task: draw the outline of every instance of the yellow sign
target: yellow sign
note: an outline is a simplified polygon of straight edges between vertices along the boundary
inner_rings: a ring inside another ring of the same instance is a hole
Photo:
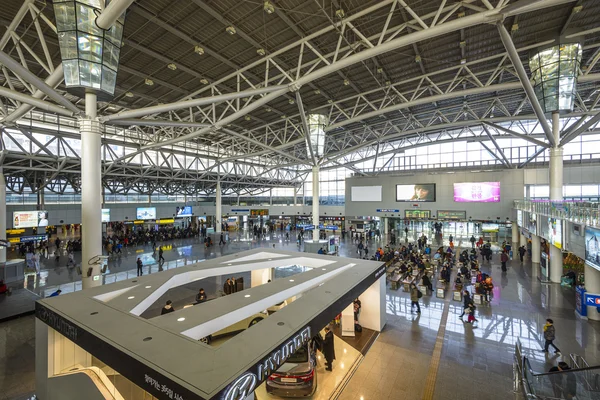
[[[156,220],[156,223],[159,224],[171,224],[175,222],[174,219],[170,218],[172,219],[164,219]]]
[[[135,219],[134,224],[142,224],[146,221],[142,220],[136,220]]]
[[[8,238],[7,240],[11,243],[20,243],[20,238],[16,237],[18,238]]]
[[[7,229],[6,232],[7,235],[16,235],[21,234],[25,232],[25,229]]]

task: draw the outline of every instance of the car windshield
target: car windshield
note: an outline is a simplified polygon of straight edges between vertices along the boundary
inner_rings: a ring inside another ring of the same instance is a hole
[[[308,351],[306,347],[303,347],[299,349],[286,360],[286,362],[295,363],[300,363],[307,362],[308,360]]]

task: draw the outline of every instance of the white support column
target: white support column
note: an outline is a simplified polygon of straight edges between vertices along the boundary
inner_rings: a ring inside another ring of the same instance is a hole
[[[314,226],[313,233],[313,241],[318,243],[319,239],[319,189],[320,185],[319,178],[319,166],[312,166],[313,189],[312,194],[313,199],[312,204],[312,210],[313,220],[312,222]]]
[[[520,243],[519,241],[520,246],[525,246],[526,249],[527,247],[527,237],[524,235],[520,234]]]
[[[594,294],[600,294],[600,271],[596,270],[595,268],[591,267],[586,264],[584,268],[585,283],[585,287],[588,292]],[[587,311],[588,319],[593,320],[600,321],[600,314],[597,310],[597,307],[588,307]]]
[[[383,227],[383,231],[384,235],[388,235],[389,233],[389,220],[387,217],[383,217],[385,218],[382,218]]]
[[[96,257],[102,255],[102,243],[101,239],[102,229],[101,215],[102,201],[101,164],[101,130],[97,115],[96,95],[94,91],[86,92],[85,101],[86,116],[80,120],[81,148],[81,174],[82,226],[81,230],[82,246],[82,260],[81,264],[82,274],[82,285],[83,289],[102,285],[102,280],[94,277],[101,275],[101,263],[95,263],[90,266],[89,261],[99,261]],[[88,277],[88,269],[92,267],[92,274]]]
[[[555,146],[550,149],[550,166],[549,171],[550,193],[550,201],[557,201],[559,202],[563,200],[563,148]],[[560,283],[563,272],[563,259],[561,250],[553,245],[550,245],[550,263],[549,278],[551,282]],[[552,132],[556,143],[560,143],[560,117],[558,112],[552,112]]]
[[[215,232],[220,233],[222,230],[222,208],[221,187],[220,180],[217,181],[216,192],[216,199],[215,228]]]
[[[6,240],[6,230],[7,228],[6,223],[6,188],[4,176],[2,167],[0,167],[0,239]],[[3,246],[0,250],[0,264],[6,262],[6,250]]]
[[[534,267],[535,267],[539,266],[541,258],[541,244],[540,237],[532,234],[532,263]]]
[[[519,242],[519,237],[520,235],[519,228],[516,221],[512,221],[512,238],[513,248],[513,252],[516,252]]]

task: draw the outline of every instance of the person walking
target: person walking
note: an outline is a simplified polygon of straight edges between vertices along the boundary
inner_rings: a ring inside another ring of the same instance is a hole
[[[468,290],[464,290],[463,299],[463,310],[460,316],[458,317],[462,319],[466,312],[466,311],[471,303],[472,303],[472,299]]]
[[[422,295],[415,284],[411,283],[410,295],[411,301],[411,312],[415,305],[416,305],[417,309],[417,313],[419,314],[421,313],[420,306],[418,300]]]
[[[553,342],[556,338],[555,329],[552,319],[547,319],[545,324],[543,328],[543,334],[545,341],[544,350],[545,354],[549,352],[549,346],[552,346],[555,350],[555,354],[560,355],[560,351]]]
[[[359,254],[359,258],[362,258],[363,251],[364,249],[364,245],[361,240],[357,246],[358,254]]]
[[[501,268],[503,272],[506,272],[507,270],[506,263],[507,263],[509,259],[508,255],[506,251],[503,251],[500,258],[501,258]]]
[[[226,243],[224,239],[224,235],[223,232],[221,232],[220,237],[219,245],[223,244],[224,246]]]
[[[475,248],[475,244],[476,240],[474,236],[472,235],[470,239],[471,244],[473,249]]]
[[[137,266],[137,276],[142,276],[143,274],[142,266],[143,268],[143,263],[140,257],[138,257],[136,262]]]
[[[323,354],[326,360],[325,367],[326,365],[326,371],[332,371],[332,364],[335,359],[334,338],[333,332],[331,331],[329,326],[326,326],[325,329],[326,335],[325,333],[325,338],[323,342]]]
[[[525,246],[520,246],[522,247],[519,247],[518,251],[520,259],[520,262],[523,263],[524,259],[524,255],[526,254],[527,250],[526,251]]]
[[[165,260],[163,256],[164,251],[161,245],[159,248],[159,264],[164,263]]]

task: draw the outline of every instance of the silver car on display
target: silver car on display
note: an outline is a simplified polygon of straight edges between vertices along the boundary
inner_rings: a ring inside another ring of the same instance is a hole
[[[314,351],[309,349],[309,346],[305,345],[299,349],[292,355],[274,373],[270,375],[266,382],[266,391],[270,394],[282,397],[297,397],[310,396],[314,394],[317,388],[316,355]]]

